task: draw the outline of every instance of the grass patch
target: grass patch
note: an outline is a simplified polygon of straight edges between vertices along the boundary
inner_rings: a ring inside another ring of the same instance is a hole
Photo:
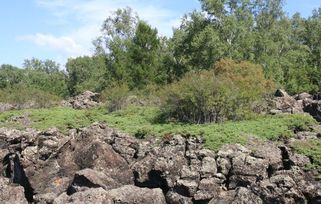
[[[110,113],[103,107],[87,110],[76,110],[69,108],[65,108],[59,107],[47,109],[33,109],[0,113],[0,126],[20,129],[27,128],[18,123],[10,121],[10,118],[21,115],[29,115],[31,122],[30,127],[42,130],[52,127],[57,127],[66,133],[71,128],[76,128],[85,127],[96,121],[105,121],[110,127],[117,128],[124,132],[140,138],[148,136],[155,136],[159,137],[169,134],[173,134],[180,133],[184,134],[201,135],[206,139],[206,146],[213,150],[218,150],[224,144],[230,144],[234,143],[245,144],[249,136],[253,136],[263,139],[276,140],[282,137],[291,137],[293,134],[293,130],[298,129],[304,130],[310,125],[317,123],[313,118],[307,115],[300,114],[296,115],[259,116],[255,119],[235,122],[227,122],[219,124],[203,124],[199,125],[193,124],[171,123],[156,123],[155,119],[159,113],[159,109],[155,107],[135,107],[133,106],[126,109]]]
[[[294,150],[301,154],[303,154],[307,156],[311,159],[313,164],[307,166],[307,169],[314,169],[318,171],[321,175],[321,140],[311,139],[313,140],[299,141],[295,142],[293,145]]]

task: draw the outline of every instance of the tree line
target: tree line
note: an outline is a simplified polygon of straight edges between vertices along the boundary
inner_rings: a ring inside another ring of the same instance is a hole
[[[179,27],[175,29],[172,37],[165,37],[158,35],[158,31],[140,18],[131,8],[118,9],[102,23],[101,35],[93,41],[94,52],[92,56],[85,56],[69,59],[65,66],[65,71],[60,70],[58,64],[50,60],[43,61],[36,59],[26,60],[21,70],[10,65],[2,65],[0,71],[0,89],[20,84],[24,86],[39,89],[61,97],[73,96],[87,90],[99,92],[119,86],[127,86],[129,90],[140,90],[152,85],[163,87],[169,84],[175,83],[190,73],[195,73],[213,69],[222,59],[229,59],[234,60],[236,64],[245,61],[249,63],[260,65],[263,71],[264,79],[271,81],[278,87],[282,87],[291,93],[320,91],[321,81],[321,8],[313,10],[312,15],[306,19],[298,13],[288,17],[284,10],[284,0],[200,0],[202,11],[194,11],[184,16]]]

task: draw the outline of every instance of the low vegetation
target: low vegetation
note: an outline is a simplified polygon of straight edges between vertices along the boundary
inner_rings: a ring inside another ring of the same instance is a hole
[[[305,18],[297,14],[288,17],[283,10],[283,0],[228,0],[224,1],[200,0],[202,10],[193,12],[185,15],[179,27],[170,38],[160,36],[157,30],[141,19],[129,8],[119,9],[102,23],[101,36],[93,41],[94,53],[90,56],[70,58],[63,69],[53,60],[26,59],[23,65],[23,69],[5,64],[0,65],[0,103],[11,103],[18,110],[0,113],[0,126],[22,129],[28,127],[43,129],[56,127],[66,132],[71,128],[85,127],[96,121],[106,121],[108,125],[140,138],[151,136],[164,136],[177,133],[201,135],[205,138],[207,147],[214,150],[227,143],[246,143],[249,137],[273,140],[292,137],[294,130],[304,130],[317,122],[309,116],[300,114],[271,116],[255,114],[264,110],[263,100],[276,88],[284,88],[291,94],[302,92],[314,93],[320,91],[321,77],[321,40],[321,9],[313,11],[311,17]],[[101,99],[107,106],[86,110],[78,110],[51,106],[66,98],[76,95],[86,90],[101,93]],[[321,142],[312,140],[293,145],[296,150],[309,156],[314,162],[314,168],[321,169]],[[43,109],[22,109],[31,107]],[[22,116],[18,121],[15,116]]]
[[[268,94],[272,92],[274,86],[273,82],[265,79],[261,66],[246,62],[239,63],[229,59],[223,59],[218,62],[213,69],[208,71],[190,72],[178,82],[173,83],[163,90],[165,101],[162,108],[164,118],[174,119],[183,122],[196,123],[221,122],[227,120],[240,120],[249,117],[253,111],[253,104],[261,105],[262,99]]]
[[[26,86],[21,85],[16,85],[9,88],[1,89],[0,92],[0,103],[7,103],[15,105],[17,109],[24,108],[47,108],[59,103],[62,99],[58,96],[50,93],[51,92],[44,91],[39,89]]]
[[[281,137],[292,137],[293,131],[299,129],[303,130],[308,128],[308,126],[317,123],[311,116],[301,114],[295,115],[263,116],[258,116],[250,120],[246,120],[237,122],[226,122],[218,124],[189,124],[170,122],[172,123],[159,123],[155,120],[160,112],[159,108],[153,107],[144,107],[130,106],[132,107],[110,113],[103,107],[87,110],[76,110],[69,108],[31,109],[26,110],[5,112],[0,114],[0,125],[3,127],[8,127],[22,129],[28,127],[40,129],[46,129],[52,127],[57,127],[66,133],[71,128],[78,128],[87,126],[96,121],[104,121],[111,127],[120,129],[122,131],[141,138],[151,136],[163,136],[177,133],[197,135],[202,135],[206,140],[206,146],[211,149],[216,150],[222,145],[228,143],[235,143],[246,144],[248,137],[255,137],[263,139],[277,140]],[[23,116],[28,117],[30,121],[30,125],[26,126],[12,120],[16,116]]]
[[[320,172],[320,176],[319,176],[321,179],[321,141],[319,140],[311,139],[313,140],[299,141],[294,143],[293,148],[299,153],[306,155],[311,159],[312,163],[310,166],[307,166],[308,169],[314,169]]]

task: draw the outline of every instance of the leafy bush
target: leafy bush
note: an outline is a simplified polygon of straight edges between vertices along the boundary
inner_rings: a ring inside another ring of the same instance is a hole
[[[0,102],[13,104],[17,106],[17,108],[42,108],[49,107],[58,103],[61,99],[61,98],[57,96],[52,94],[35,88],[27,87],[23,85],[19,84],[21,85],[16,85],[12,87],[3,89],[0,90]]]
[[[107,107],[109,112],[111,112],[122,109],[123,107],[127,105],[126,102],[128,98],[130,95],[130,91],[128,86],[124,83],[125,84],[115,84],[112,86],[107,88],[102,92],[101,96],[101,100],[107,102]]]
[[[106,60],[104,56],[94,56],[92,57],[86,56],[82,57],[78,57],[74,59],[70,58],[66,64],[66,70],[68,74],[68,88],[71,95],[77,95],[84,92],[84,91],[89,90],[95,92],[101,92],[106,86],[108,75],[106,65]]]
[[[51,73],[46,73],[45,71],[41,70],[26,70],[22,81],[20,86],[27,86],[31,88],[29,89],[36,90],[40,90],[45,93],[45,92],[49,93],[53,95],[57,95],[61,97],[65,97],[68,95],[68,91],[66,81],[66,77],[64,73],[60,71],[56,71]]]
[[[23,77],[23,74],[24,70],[18,68],[11,65],[1,65],[0,68],[0,88],[4,88],[9,87],[16,84],[20,83]]]
[[[294,135],[294,131],[299,127],[303,127],[318,124],[310,115],[300,114],[260,115],[253,119],[234,122],[235,121],[228,121],[221,124],[193,124],[171,123],[154,123],[152,119],[159,114],[159,108],[155,107],[149,107],[131,106],[122,110],[109,113],[102,107],[85,110],[79,110],[63,107],[56,107],[48,109],[35,109],[8,111],[0,114],[0,126],[4,127],[24,129],[28,127],[17,122],[10,120],[10,118],[28,114],[30,121],[30,127],[42,130],[53,127],[57,127],[64,132],[68,132],[68,128],[78,128],[88,126],[95,121],[103,121],[107,122],[109,127],[118,129],[124,132],[140,138],[147,138],[151,136],[162,137],[166,137],[175,134],[181,134],[202,135],[205,139],[207,148],[217,151],[224,144],[246,144],[249,137],[254,137],[266,140],[278,140],[285,137],[290,137]],[[320,149],[320,145],[317,147]]]
[[[311,165],[307,166],[307,169],[316,169],[321,175],[321,141],[312,139],[313,140],[310,140],[294,142],[293,147],[297,152],[303,154],[307,156],[311,159],[312,163]]]
[[[232,60],[221,60],[215,65],[214,69],[207,71],[191,72],[187,74],[179,81],[170,85],[164,89],[163,94],[164,102],[162,106],[162,117],[168,119],[174,119],[183,122],[198,123],[217,122],[221,122],[228,119],[235,120],[243,119],[249,116],[254,112],[251,109],[253,103],[259,101],[272,90],[273,82],[269,81],[264,78],[263,71],[261,66],[245,62],[238,63]]]

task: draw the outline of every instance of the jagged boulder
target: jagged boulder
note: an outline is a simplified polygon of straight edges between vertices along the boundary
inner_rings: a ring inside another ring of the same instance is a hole
[[[10,184],[9,179],[1,177],[0,178],[0,203],[7,204],[13,204],[11,203],[20,204],[28,204],[28,202],[25,196],[24,189],[22,186],[17,186]]]
[[[278,89],[278,91],[277,89],[274,95],[276,97],[290,97],[290,96],[286,91],[282,89]]]
[[[304,111],[308,113],[312,116],[319,121],[321,121],[321,101],[317,100],[318,101],[313,100],[315,101],[309,101],[309,103],[306,103],[305,108],[304,106]]]
[[[150,189],[148,188],[140,188],[135,186],[129,185],[125,185],[125,186],[115,189],[109,190],[108,193],[114,202],[114,203],[121,204],[134,203],[155,204],[166,204],[166,201],[163,193],[161,189],[159,188]]]
[[[311,94],[304,92],[299,94],[294,98],[297,100],[302,100],[313,99],[313,96]]]
[[[62,194],[58,197],[54,199],[53,203],[56,204],[91,204],[95,203],[108,204],[114,204],[114,203],[107,191],[106,191],[101,188],[93,188],[85,191],[81,191],[73,194],[69,197],[66,192]]]
[[[12,190],[17,192],[18,197],[22,192],[27,201],[37,203],[162,203],[177,204],[204,203],[317,203],[321,200],[321,183],[303,170],[304,166],[309,165],[311,161],[306,157],[292,152],[290,148],[283,144],[258,140],[252,138],[246,146],[235,144],[224,145],[217,153],[203,148],[204,139],[194,136],[174,135],[159,139],[152,138],[144,139],[137,139],[113,129],[102,123],[94,123],[90,127],[70,130],[68,137],[56,129],[50,129],[46,131],[38,131],[30,129],[22,131],[0,128],[0,155],[4,158],[1,166],[2,172],[0,178],[10,182],[5,184],[0,194],[3,203],[11,201],[5,190],[18,187]],[[305,136],[309,133],[300,133]]]
[[[274,114],[277,113],[299,113],[303,112],[303,108],[304,108],[303,104],[303,100],[297,100],[293,97],[291,96],[285,91],[281,89],[278,89],[275,94],[275,98],[272,101],[274,108],[270,110],[270,113]]]
[[[68,188],[67,191],[68,194],[72,194],[80,191],[84,191],[89,189],[92,188],[102,188],[106,190],[117,188],[121,186],[121,183],[115,181],[112,177],[108,176],[102,172],[91,169],[84,169],[75,173],[75,175],[72,182]]]
[[[315,118],[316,120],[321,121],[321,93],[319,93],[312,95],[308,93],[301,93],[294,96],[290,96],[287,92],[281,89],[278,89],[275,94],[274,96],[276,96],[270,101],[270,108],[269,113],[273,114],[288,113],[301,113],[305,112],[309,114]]]
[[[100,105],[99,100],[99,96],[101,96],[97,93],[96,93],[89,91],[85,91],[85,92],[66,101],[65,100],[60,103],[61,105],[62,106],[67,107],[71,107],[75,109],[86,109],[94,107]]]
[[[0,112],[3,112],[13,110],[15,109],[15,106],[11,104],[5,103],[0,103]]]

